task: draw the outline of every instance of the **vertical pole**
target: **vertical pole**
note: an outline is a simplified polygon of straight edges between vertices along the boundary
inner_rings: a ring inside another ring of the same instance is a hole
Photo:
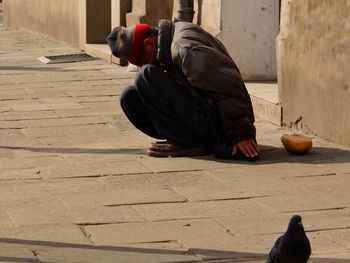
[[[178,2],[177,16],[175,18],[175,22],[182,21],[187,22],[191,22],[193,21],[194,13],[195,13],[194,10],[193,0],[177,0]]]

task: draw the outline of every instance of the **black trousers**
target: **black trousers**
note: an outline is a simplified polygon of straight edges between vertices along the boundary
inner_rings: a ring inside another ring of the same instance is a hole
[[[193,94],[179,81],[178,77],[163,71],[158,67],[150,65],[146,65],[141,68],[136,77],[135,85],[127,87],[121,95],[120,100],[121,106],[128,119],[137,129],[150,136],[157,139],[167,139],[179,143],[188,145],[201,143],[211,149],[217,140],[220,128],[219,114],[209,104],[194,98]],[[228,150],[229,156],[232,149],[232,144]]]

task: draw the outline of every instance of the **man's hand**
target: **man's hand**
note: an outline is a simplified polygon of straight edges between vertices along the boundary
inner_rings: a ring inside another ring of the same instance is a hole
[[[258,156],[260,151],[259,147],[253,139],[249,139],[241,141],[240,142],[236,144],[233,148],[232,155],[234,156],[237,152],[238,150],[242,152],[247,158],[254,158]]]

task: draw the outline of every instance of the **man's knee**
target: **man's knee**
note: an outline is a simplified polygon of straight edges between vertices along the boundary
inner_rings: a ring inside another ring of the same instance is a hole
[[[137,90],[136,87],[131,85],[131,86],[126,87],[123,91],[120,96],[120,103],[122,108],[124,109],[129,105],[133,105],[137,102],[139,101],[139,95]]]
[[[158,67],[153,65],[145,65],[143,66],[142,66],[137,74],[135,81],[136,86],[138,89],[142,89],[147,88],[150,86],[154,86],[155,80],[159,78],[160,74],[164,74],[162,70]]]
[[[148,78],[155,74],[160,74],[158,73],[163,71],[158,67],[153,65],[147,64],[145,65],[143,65],[139,70],[136,76],[136,79],[143,78],[143,77]]]

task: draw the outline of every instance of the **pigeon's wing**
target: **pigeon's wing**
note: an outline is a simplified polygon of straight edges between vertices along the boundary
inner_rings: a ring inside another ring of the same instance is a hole
[[[268,259],[266,263],[279,263],[280,261],[280,248],[281,240],[282,236],[280,236],[276,241],[269,254]]]

